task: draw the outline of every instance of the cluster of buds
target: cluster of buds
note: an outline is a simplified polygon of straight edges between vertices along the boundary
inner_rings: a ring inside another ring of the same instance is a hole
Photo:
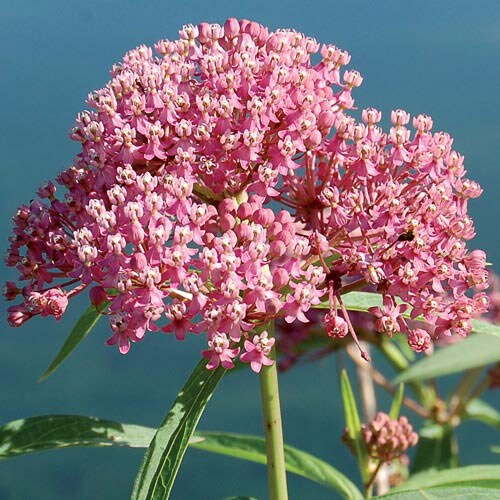
[[[362,424],[362,431],[363,437],[369,456],[383,462],[390,462],[404,454],[409,448],[416,445],[418,441],[418,434],[413,431],[413,427],[408,421],[406,417],[402,416],[395,420],[391,419],[389,415],[380,411],[368,425]]]
[[[37,199],[18,209],[6,264],[17,269],[22,286],[8,282],[5,296],[11,301],[21,296],[22,302],[9,309],[9,323],[17,327],[36,314],[61,316],[70,298],[86,290],[95,306],[106,304],[112,336],[108,341],[125,353],[148,332],[164,331],[183,341],[186,335],[206,332],[208,368],[232,367],[237,357],[258,372],[267,361],[272,339],[252,333],[272,320],[308,323],[307,312],[326,299],[331,305],[326,319],[328,335],[336,338],[355,333],[341,299],[343,283],[355,280],[384,294],[384,307],[376,311],[377,323],[389,336],[397,325],[417,351],[428,344],[422,332],[412,331],[401,315],[404,309],[395,302],[401,299],[435,326],[434,335],[469,332],[471,316],[487,307],[485,253],[468,251],[464,242],[475,234],[466,201],[482,193],[477,184],[464,178],[463,158],[453,150],[450,135],[431,132],[432,120],[424,115],[414,118],[414,138],[408,128],[409,114],[399,110],[390,115],[394,126],[385,134],[377,125],[382,114],[374,109],[364,110],[361,124],[346,114],[354,105],[352,90],[363,82],[358,71],[340,71],[350,60],[349,53],[291,30],[270,31],[256,22],[230,19],[223,25],[184,26],[177,41],[162,40],[152,49],[143,45],[129,52],[112,70],[109,84],[88,96],[90,110],[79,114],[69,136],[82,145],[73,165],[57,177],[61,195],[51,181],[40,188]]]

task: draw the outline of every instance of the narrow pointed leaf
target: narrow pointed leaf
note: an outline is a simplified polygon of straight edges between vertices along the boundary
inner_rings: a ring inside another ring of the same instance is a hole
[[[491,488],[500,488],[500,465],[473,465],[471,466],[462,467],[445,470],[434,470],[421,472],[413,475],[403,484],[392,490],[391,492],[412,490],[442,486],[469,486]]]
[[[467,404],[466,410],[464,416],[465,419],[477,420],[482,422],[496,429],[500,429],[500,412],[495,408],[490,405],[484,401],[480,399],[474,399]]]
[[[72,415],[49,415],[26,418],[10,422],[0,427],[0,459],[9,458],[24,454],[53,449],[80,446],[106,446],[147,447],[154,435],[155,429],[137,425],[125,424],[108,420],[91,417]]]
[[[254,497],[242,496],[235,496],[231,497],[227,497],[223,500],[259,500]]]
[[[178,395],[168,414],[156,433],[146,453],[136,478],[132,495],[132,500],[168,499],[182,460],[198,422],[208,402],[225,372],[221,367],[212,371],[206,369],[206,360],[201,360]]]
[[[500,497],[498,489],[469,487],[440,487],[434,488],[392,493],[382,496],[373,497],[377,499],[398,500],[425,500],[448,499],[473,500],[492,500]]]
[[[88,308],[79,319],[64,342],[59,352],[43,375],[40,377],[39,382],[44,380],[57,369],[60,365],[73,351],[78,345],[90,332],[94,327],[102,315],[101,313],[107,306],[110,302],[106,302],[99,310],[93,305],[89,306]]]
[[[364,483],[367,478],[365,476],[367,471],[368,457],[362,434],[360,420],[356,402],[348,376],[347,371],[343,369],[341,377],[341,390],[343,402],[345,417],[349,438],[352,440],[356,454],[361,475]]]
[[[285,444],[285,461],[287,471],[301,476],[339,492],[345,498],[356,500],[364,497],[352,482],[342,473],[327,463],[314,456]],[[261,437],[245,435],[211,432],[197,432],[195,436],[201,439],[191,445],[192,447],[211,452],[225,455],[266,465],[266,455],[265,440]]]
[[[430,469],[435,470],[450,469],[458,466],[457,447],[454,429],[450,426],[435,424],[428,424],[419,431],[419,441],[417,445],[415,457],[412,464],[412,473],[415,473]]]
[[[396,420],[399,416],[403,400],[404,394],[404,384],[400,384],[396,393],[393,400],[389,414],[391,419]]]
[[[156,432],[153,428],[138,425],[128,424],[92,417],[73,415],[48,415],[27,418],[10,422],[0,427],[0,459],[12,458],[20,455],[48,450],[82,446],[103,447],[114,446],[147,448]],[[339,492],[346,498],[361,499],[362,495],[353,483],[343,474],[325,462],[307,453],[285,445],[287,470]],[[198,432],[189,440],[189,445],[202,450],[263,464],[266,463],[265,441],[262,437],[212,432]]]
[[[500,337],[495,334],[485,333],[480,334],[478,333],[470,336],[459,342],[450,346],[439,349],[432,356],[422,359],[411,365],[408,369],[397,376],[396,382],[402,382],[427,379],[446,375],[464,371],[465,370],[483,366],[500,361]]]

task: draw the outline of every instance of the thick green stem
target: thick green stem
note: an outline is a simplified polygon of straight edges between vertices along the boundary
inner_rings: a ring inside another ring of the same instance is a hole
[[[263,366],[260,375],[260,385],[264,424],[266,447],[269,488],[270,494],[270,500],[288,500],[282,426],[279,396],[277,369],[277,362],[271,366]],[[271,323],[268,328],[268,332],[270,335],[274,333],[274,323]],[[274,345],[270,357],[276,361]]]

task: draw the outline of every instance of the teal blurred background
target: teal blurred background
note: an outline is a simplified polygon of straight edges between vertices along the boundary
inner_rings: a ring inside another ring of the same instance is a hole
[[[500,146],[500,3],[496,0],[462,1],[452,0],[403,2],[399,0],[338,2],[334,1],[213,1],[204,3],[195,1],[65,0],[0,0],[0,142],[2,158],[0,245],[4,253],[15,207],[32,198],[39,184],[69,165],[77,150],[66,134],[89,92],[106,84],[110,67],[129,49],[141,43],[152,44],[161,38],[175,38],[183,23],[222,22],[229,16],[252,18],[272,28],[290,27],[348,50],[352,55],[351,68],[359,70],[366,79],[355,95],[358,108],[374,106],[386,114],[396,108],[433,115],[436,130],[446,130],[455,137],[456,149],[465,155],[470,177],[480,182],[486,192],[470,206],[478,234],[472,246],[487,249],[490,261],[500,268],[498,228],[498,190]],[[0,423],[35,414],[63,413],[86,414],[157,427],[198,358],[201,340],[192,338],[180,343],[167,336],[150,336],[125,356],[103,345],[108,333],[104,321],[55,374],[41,384],[36,383],[85,306],[85,300],[72,303],[62,322],[33,320],[17,331],[6,326],[3,302],[0,343]],[[66,450],[24,457],[0,463],[0,500],[36,499],[127,499],[143,450],[87,448]],[[355,478],[355,463],[339,442],[343,426],[335,363],[332,357],[314,365],[299,367],[281,377],[285,438],[290,444],[315,453]],[[191,450],[187,455],[173,493],[173,499],[219,499],[233,494],[267,498],[265,468]],[[202,429],[262,434],[257,377],[245,370],[224,379],[200,423]],[[495,436],[492,430],[467,422],[460,433],[463,464],[495,461],[488,448]],[[290,478],[291,500],[333,498],[327,490],[299,478]],[[1,281],[15,276],[2,265]]]

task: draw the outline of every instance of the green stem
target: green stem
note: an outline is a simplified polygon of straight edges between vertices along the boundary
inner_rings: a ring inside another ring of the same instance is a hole
[[[382,341],[376,344],[380,351],[398,373],[406,370],[409,366],[409,362],[404,355],[394,343],[384,338]],[[419,401],[426,409],[430,408],[435,400],[435,392],[429,387],[417,381],[412,381],[407,383],[416,396]]]
[[[458,386],[450,399],[449,408],[449,415],[450,421],[455,416],[460,416],[465,407],[468,400],[470,400],[470,396],[472,389],[482,374],[484,367],[479,367],[477,368],[471,369],[465,372]]]
[[[365,496],[366,498],[370,498],[372,497],[372,493],[373,485],[378,474],[384,462],[380,461],[379,460],[376,467],[367,483],[364,485],[365,489]]]
[[[288,500],[285,463],[283,437],[279,395],[276,356],[275,346],[273,346],[270,357],[276,361],[270,366],[263,366],[260,375],[260,385],[264,424],[266,447],[270,500]],[[274,334],[274,322],[271,322],[267,328],[270,335]]]

